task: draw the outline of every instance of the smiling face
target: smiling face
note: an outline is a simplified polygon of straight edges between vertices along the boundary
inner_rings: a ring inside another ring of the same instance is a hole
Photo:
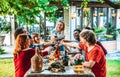
[[[56,26],[56,30],[59,32],[63,31],[64,29],[64,23],[62,22],[58,22]]]
[[[82,31],[80,34],[80,39],[81,43],[85,44],[94,45],[96,42],[96,37],[93,31],[89,30],[84,30],[86,31]]]
[[[87,42],[84,38],[80,36],[80,43],[84,44],[85,46],[87,43]]]
[[[74,31],[73,35],[76,40],[79,40],[79,32],[78,31]]]
[[[40,35],[37,33],[33,33],[32,36],[33,41],[35,44],[39,44],[40,42]]]

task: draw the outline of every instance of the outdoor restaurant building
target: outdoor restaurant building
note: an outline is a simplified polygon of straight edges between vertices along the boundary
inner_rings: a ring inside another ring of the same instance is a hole
[[[91,1],[86,8],[81,8],[82,3],[81,0],[69,0],[70,8],[66,10],[65,8],[64,13],[64,18],[63,16],[66,25],[65,30],[65,34],[67,35],[66,38],[70,39],[74,39],[72,34],[74,29],[78,28],[82,30],[83,28],[87,26],[90,27],[97,29],[101,29],[101,31],[102,32],[98,32],[98,40],[105,41],[102,43],[106,42],[106,40],[109,42],[105,43],[107,47],[108,51],[109,49],[109,45],[115,45],[113,46],[115,47],[111,46],[112,48],[110,50],[112,49],[113,50],[120,50],[120,46],[119,48],[120,42],[120,34],[114,34],[115,30],[120,28],[120,9],[116,8],[116,6],[114,5],[110,5],[110,2],[106,3],[106,1],[103,3],[98,2],[95,0],[91,0]],[[105,30],[102,31],[102,29],[103,29]],[[106,44],[109,43],[111,44]]]

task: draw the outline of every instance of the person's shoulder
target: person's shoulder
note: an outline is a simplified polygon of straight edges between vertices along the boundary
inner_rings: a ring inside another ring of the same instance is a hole
[[[32,48],[29,50],[34,51],[35,51],[35,48]]]
[[[100,52],[103,51],[101,47],[99,45],[95,44],[94,50],[98,52],[99,50]]]
[[[99,49],[101,47],[97,44],[96,43],[94,49]]]
[[[34,51],[36,49],[34,48],[30,48],[23,50],[24,51]]]

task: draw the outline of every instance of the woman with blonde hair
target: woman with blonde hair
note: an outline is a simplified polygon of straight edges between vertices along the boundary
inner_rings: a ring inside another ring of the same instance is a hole
[[[28,36],[29,35],[23,34],[19,34],[16,39],[14,51],[13,50],[14,59],[15,73],[15,77],[23,77],[24,75],[30,67],[31,65],[31,59],[35,53],[35,49],[31,48],[29,48],[31,40],[30,42],[30,40]]]
[[[51,35],[51,39],[55,41],[54,42],[55,44],[59,42],[60,40],[65,38],[64,31],[65,27],[65,23],[62,21],[58,21],[54,30],[52,30]],[[64,51],[64,47],[63,46],[59,44],[60,48],[60,51]]]
[[[58,21],[56,25],[55,29],[54,29],[51,31],[52,39],[56,38],[61,39],[65,38],[64,32],[65,26],[64,22],[62,21]]]
[[[62,32],[60,33],[64,34],[65,24],[63,21],[58,21],[55,28],[56,32]]]

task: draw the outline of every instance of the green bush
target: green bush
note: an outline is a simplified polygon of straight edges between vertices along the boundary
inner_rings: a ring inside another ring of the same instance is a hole
[[[3,54],[4,52],[4,48],[3,50],[0,46],[0,54]]]

